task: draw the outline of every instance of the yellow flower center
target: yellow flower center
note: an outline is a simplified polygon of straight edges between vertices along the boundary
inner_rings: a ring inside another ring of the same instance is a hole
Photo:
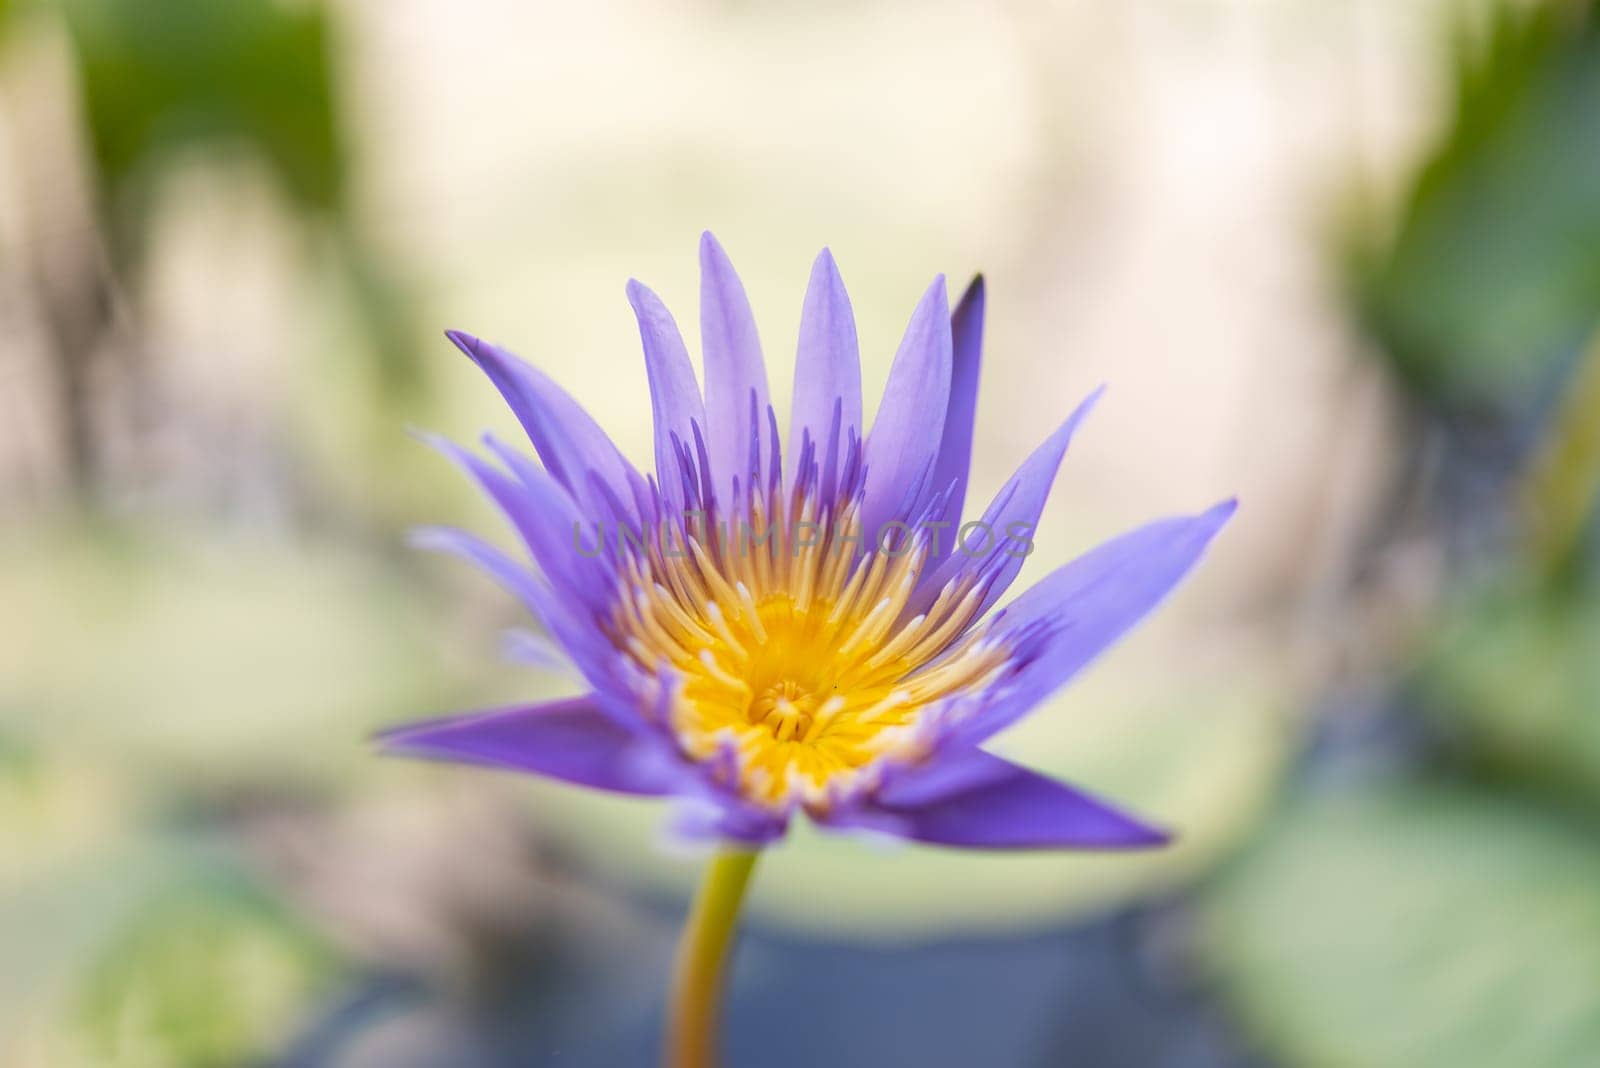
[[[730,746],[738,757],[741,793],[757,803],[778,807],[797,801],[815,809],[826,805],[829,787],[846,783],[885,751],[910,741],[910,732],[928,707],[955,694],[982,687],[1007,668],[1006,651],[971,627],[983,591],[971,583],[952,583],[924,613],[902,620],[927,552],[922,544],[901,555],[858,555],[860,542],[837,536],[852,529],[849,511],[831,530],[795,537],[777,516],[772,542],[755,548],[734,538],[670,540],[632,558],[612,624],[613,639],[648,673],[670,665],[680,680],[670,707],[670,726],[689,757],[706,761]]]
[[[767,686],[751,704],[749,712],[750,722],[770,728],[775,739],[786,742],[792,740],[807,742],[817,721],[813,714],[818,703],[814,695],[792,679],[786,678],[781,681]]]

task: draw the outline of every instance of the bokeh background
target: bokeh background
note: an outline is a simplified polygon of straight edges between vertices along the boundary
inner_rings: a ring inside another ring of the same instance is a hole
[[[675,305],[694,346],[697,234],[715,230],[747,279],[782,412],[808,263],[830,245],[855,298],[870,408],[913,302],[932,273],[988,276],[990,320],[975,453],[980,501],[1093,385],[1112,388],[1062,470],[1026,580],[1136,522],[1239,494],[1244,508],[1196,576],[1155,620],[999,747],[1180,830],[1179,845],[1156,856],[977,856],[800,833],[761,865],[730,1004],[733,1065],[1093,1065],[1099,1068],[1530,1068],[1600,1065],[1600,534],[1600,17],[1590,4],[1410,0],[1151,0],[961,3],[668,0],[559,5],[435,0],[0,0],[0,1063],[27,1068],[94,1066],[500,1066],[650,1064],[672,939],[698,860],[661,840],[661,809],[487,773],[375,759],[369,732],[413,717],[570,691],[571,679],[499,656],[519,614],[486,580],[405,547],[406,528],[445,520],[498,531],[492,512],[407,429],[515,431],[491,389],[440,335],[463,327],[531,357],[589,405],[637,460],[649,457],[649,403],[623,281],[637,275]]]

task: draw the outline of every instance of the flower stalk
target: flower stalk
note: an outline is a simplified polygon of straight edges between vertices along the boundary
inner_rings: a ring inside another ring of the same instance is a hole
[[[1600,331],[1589,342],[1563,401],[1522,487],[1524,526],[1527,533],[1530,562],[1540,576],[1558,581],[1580,546],[1585,525],[1600,495],[1600,423],[1593,414],[1600,409]]]
[[[663,1062],[665,1068],[713,1068],[717,1063],[718,1025],[727,958],[736,931],[744,895],[760,852],[753,850],[726,848],[715,855],[709,864],[694,898],[679,945],[667,1015],[667,1034]]]

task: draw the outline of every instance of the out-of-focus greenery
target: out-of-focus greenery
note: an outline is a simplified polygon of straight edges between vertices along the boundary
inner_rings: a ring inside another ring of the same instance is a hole
[[[1532,593],[1524,585],[1487,590],[1465,601],[1444,627],[1423,671],[1427,710],[1483,773],[1516,781],[1526,788],[1569,795],[1600,808],[1600,713],[1600,601],[1591,590],[1575,590],[1560,594]]]
[[[308,930],[259,886],[228,850],[191,838],[148,836],[117,841],[101,852],[29,877],[16,886],[0,880],[0,934],[8,948],[0,1017],[6,1063],[44,1068],[114,1064],[214,1065],[258,1060],[272,1053],[336,972],[336,960]]]
[[[286,911],[242,881],[234,885],[189,886],[147,908],[139,924],[115,942],[90,976],[72,1008],[77,1022],[69,1030],[86,1050],[81,1063],[99,1065],[138,1049],[140,1057],[166,1064],[226,1064],[272,1053],[304,1018],[306,1007],[330,975],[333,958]]]
[[[0,575],[11,611],[0,625],[0,719],[31,744],[105,758],[146,778],[192,787],[298,775],[325,780],[371,762],[365,736],[382,719],[427,715],[459,696],[467,668],[438,638],[435,622],[375,564],[337,551],[291,553],[273,546],[136,537],[125,534],[95,538],[54,537],[0,545]]]
[[[397,707],[421,717],[482,683],[449,672],[467,665],[443,646],[411,600],[370,564],[332,553],[319,565],[273,548],[136,538],[125,532],[4,544],[0,572],[8,608],[0,628],[0,829],[9,847],[0,858],[0,943],[7,947],[0,979],[0,1060],[29,1066],[235,1063],[272,1054],[336,971],[336,962],[249,872],[220,831],[205,824],[206,802],[294,782],[302,795],[342,789],[375,765],[365,736]]]
[[[1205,941],[1220,978],[1258,1038],[1287,1064],[1425,1068],[1583,1068],[1600,1047],[1600,847],[1589,830],[1552,819],[1544,810],[1466,790],[1419,786],[1368,786],[1302,797],[1282,813],[1265,836],[1217,888],[1205,917]]]
[[[324,783],[368,758],[363,735],[389,707],[431,712],[449,685],[408,595],[379,564],[359,564],[349,550],[303,553],[266,538],[256,545],[226,542],[204,529],[142,533],[103,518],[76,528],[59,519],[6,529],[0,548],[0,834],[0,1061],[30,1068],[122,1064],[205,1065],[257,1062],[272,1056],[338,970],[336,962],[215,828],[178,818],[201,798],[294,778]],[[208,156],[240,155],[264,171],[280,196],[285,220],[333,250],[376,359],[376,395],[349,420],[416,378],[417,341],[396,283],[353,217],[350,155],[338,111],[330,19],[320,5],[253,0],[81,0],[19,5],[0,0],[0,35],[29,18],[62,20],[91,166],[94,234],[82,234],[50,195],[37,198],[39,235],[80,245],[37,279],[54,345],[50,367],[80,400],[57,413],[81,441],[100,437],[99,410],[88,398],[108,358],[122,359],[124,380],[144,372],[111,313],[111,295],[137,291],[149,258],[153,202],[176,171]],[[335,722],[347,746],[319,746]]]
[[[85,116],[101,185],[113,208],[114,236],[126,247],[136,247],[151,216],[141,199],[174,157],[199,145],[224,142],[256,154],[288,195],[303,208],[326,212],[338,208],[347,186],[345,151],[338,132],[329,58],[329,23],[320,8],[253,0],[197,4],[189,0],[68,0],[66,7],[78,60]]]
[[[1372,219],[1352,244],[1351,279],[1361,317],[1379,343],[1379,350],[1412,388],[1436,399],[1469,407],[1506,410],[1523,400],[1600,322],[1600,27],[1587,0],[1577,3],[1491,4],[1483,27],[1463,25],[1457,36],[1453,81],[1454,114],[1407,192],[1396,218]]]
[[[1594,405],[1600,402],[1600,6],[1586,2],[1494,6],[1481,40],[1459,46],[1454,125],[1421,168],[1389,257],[1359,291],[1383,349],[1412,385],[1433,400],[1496,410],[1525,426],[1549,412],[1528,436],[1536,443],[1514,460],[1515,481],[1497,490],[1505,530],[1479,558],[1455,561],[1463,580],[1452,584],[1421,666],[1420,681],[1428,712],[1479,772],[1511,777],[1524,787],[1600,801],[1600,681],[1590,652],[1600,634],[1593,529],[1600,472]],[[1445,522],[1471,524],[1476,520],[1443,503]],[[1541,403],[1537,394],[1554,392],[1559,402]]]
[[[1458,43],[1454,116],[1440,142],[1419,168],[1387,241],[1369,241],[1355,260],[1354,301],[1381,351],[1420,403],[1413,411],[1465,410],[1520,425],[1536,444],[1496,471],[1474,470],[1473,433],[1491,421],[1455,420],[1440,463],[1480,486],[1471,511],[1432,484],[1433,525],[1448,569],[1417,659],[1387,665],[1406,684],[1391,696],[1389,716],[1425,737],[1406,754],[1381,751],[1327,757],[1316,788],[1304,786],[1207,895],[1202,910],[1206,958],[1231,1004],[1268,1054],[1294,1065],[1580,1068],[1600,1051],[1600,857],[1592,821],[1600,805],[1600,612],[1592,537],[1600,463],[1594,435],[1594,402],[1600,395],[1600,294],[1600,25],[1590,4],[1493,5],[1482,33]]]
[[[375,765],[366,736],[381,721],[422,717],[494,685],[482,659],[456,661],[387,554],[334,538],[225,535],[201,523],[179,529],[100,516],[74,525],[64,517],[4,530],[0,553],[0,821],[0,943],[0,1062],[32,1068],[120,1064],[209,1065],[263,1061],[276,1053],[338,971],[338,964],[214,828],[190,822],[254,789],[340,794]],[[97,203],[95,248],[107,250],[111,279],[78,278],[48,321],[67,323],[52,368],[92,383],[91,361],[129,355],[107,313],[104,291],[135,292],[150,263],[152,204],[180,169],[219,155],[244,157],[272,179],[285,222],[305,235],[308,263],[342,272],[325,290],[345,299],[368,343],[339,349],[373,354],[373,370],[329,405],[348,445],[348,424],[384,423],[383,446],[425,451],[405,441],[386,403],[418,380],[420,338],[394,273],[355,219],[351,160],[338,107],[331,22],[321,5],[252,0],[214,4],[171,0],[65,0],[59,5],[0,5],[0,31],[16,16],[64,17]],[[382,493],[364,492],[331,521],[359,528],[385,518]],[[358,376],[314,368],[323,395]],[[78,268],[99,270],[99,256],[78,257]],[[94,418],[90,405],[63,418]]]
[[[293,5],[264,0],[195,3],[191,0],[65,0],[63,5],[75,53],[84,118],[92,149],[110,248],[122,271],[137,270],[147,241],[152,199],[175,166],[195,152],[241,151],[262,165],[302,219],[320,224],[332,241],[369,340],[381,387],[403,392],[418,384],[422,371],[418,331],[411,326],[405,297],[383,259],[353,218],[350,152],[340,125],[331,19],[319,4]]]

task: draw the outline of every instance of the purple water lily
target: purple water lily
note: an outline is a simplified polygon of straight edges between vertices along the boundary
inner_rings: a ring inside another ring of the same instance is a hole
[[[799,812],[828,828],[862,828],[938,845],[986,848],[1138,848],[1163,844],[1166,833],[1094,797],[986,752],[986,740],[1033,709],[1150,612],[1194,565],[1236,506],[1228,500],[1197,515],[1159,520],[1100,545],[995,611],[1032,546],[1032,532],[1070,438],[1099,395],[1091,395],[1025,461],[978,518],[963,522],[984,316],[984,282],[975,280],[951,315],[940,276],[914,310],[871,431],[864,426],[856,333],[850,301],[830,253],[817,257],[803,305],[787,448],[769,400],[765,366],[746,293],[720,245],[707,233],[700,244],[704,392],[671,315],[654,293],[635,281],[627,286],[642,338],[655,420],[655,476],[642,476],[574,399],[538,370],[502,349],[457,331],[448,335],[489,377],[523,424],[541,463],[489,436],[486,456],[440,442],[503,510],[529,555],[523,562],[460,530],[427,531],[426,541],[477,562],[520,599],[575,666],[590,691],[579,697],[404,726],[381,736],[388,752],[504,767],[605,790],[682,800],[685,831],[754,846],[777,840]]]

